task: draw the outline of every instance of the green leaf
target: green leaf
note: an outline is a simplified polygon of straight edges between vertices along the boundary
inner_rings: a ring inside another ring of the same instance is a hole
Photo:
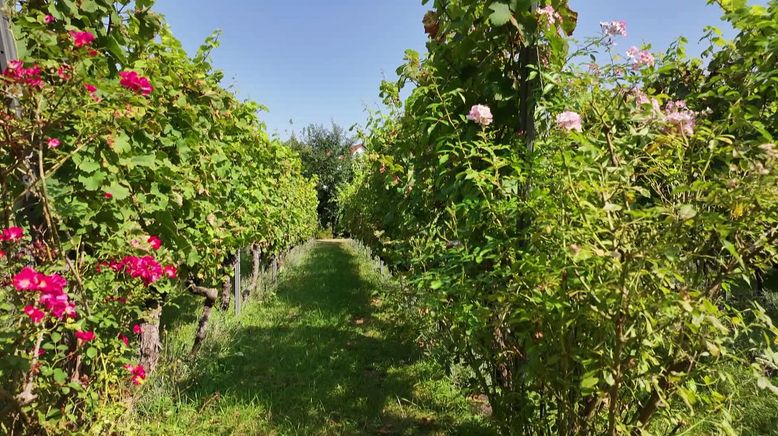
[[[196,265],[197,263],[201,258],[196,249],[192,248],[188,254],[187,259],[187,265]]]
[[[489,18],[493,25],[498,26],[502,26],[509,22],[512,17],[512,13],[508,4],[497,2],[490,4],[489,8],[493,11],[490,15]]]
[[[121,200],[125,199],[129,197],[130,193],[129,189],[121,185],[117,182],[113,182],[105,191],[108,193],[112,194],[113,198],[117,200]]]
[[[124,49],[119,44],[114,35],[109,35],[106,41],[106,47],[111,54],[115,56],[117,60],[122,63],[127,63],[127,60]]]
[[[64,384],[67,378],[67,374],[60,368],[55,368],[52,375],[55,382],[59,384]]]
[[[693,411],[693,406],[696,401],[696,397],[693,391],[688,390],[680,386],[677,392],[678,394],[689,409]]]
[[[720,4],[723,9],[727,11],[731,11],[743,8],[747,5],[747,0],[721,0]]]
[[[132,158],[126,159],[122,159],[120,162],[121,164],[126,166],[131,169],[135,167],[147,167],[153,169],[157,169],[157,159],[156,155],[152,154],[147,155],[133,156]]]
[[[101,167],[100,163],[89,158],[85,158],[78,163],[77,167],[81,170],[87,173],[91,173],[95,171]]]
[[[91,360],[92,359],[96,356],[98,352],[96,348],[94,347],[89,347],[86,352],[87,358],[88,356]]]
[[[705,345],[707,349],[712,356],[717,357],[721,354],[721,350],[718,345],[710,341],[705,341]]]
[[[695,217],[697,213],[696,209],[691,205],[686,205],[680,206],[679,213],[679,217],[682,221],[686,221],[691,219]]]
[[[105,179],[105,174],[101,172],[98,172],[88,177],[83,176],[79,176],[78,179],[79,182],[84,185],[85,189],[89,191],[97,191],[102,185]]]
[[[126,134],[122,133],[122,134],[118,135],[114,138],[114,142],[111,148],[118,154],[123,154],[131,150],[131,146],[129,138]]]
[[[93,13],[97,11],[97,5],[95,1],[93,0],[82,0],[78,3],[82,11]]]
[[[588,376],[581,381],[581,388],[586,391],[590,391],[599,383],[599,379],[596,377],[592,376]]]
[[[578,18],[578,13],[570,9],[568,5],[564,5],[564,7],[560,8],[558,12],[559,12],[562,17],[562,27],[567,36],[572,36],[577,26]]]

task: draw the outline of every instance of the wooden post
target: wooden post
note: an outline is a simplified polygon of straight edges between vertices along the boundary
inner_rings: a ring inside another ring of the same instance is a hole
[[[242,293],[243,299],[248,299],[253,294],[261,294],[261,290],[258,290],[261,272],[261,248],[259,243],[253,243],[250,247],[252,258],[252,271],[250,281],[248,285]]]
[[[235,312],[236,315],[239,315],[241,311],[241,297],[242,299],[241,290],[241,250],[237,249],[236,258],[234,266],[234,290]]]
[[[162,349],[162,344],[160,336],[160,320],[162,309],[161,305],[155,301],[155,306],[146,316],[141,324],[140,357],[140,364],[150,373],[154,372],[160,357],[160,353]]]

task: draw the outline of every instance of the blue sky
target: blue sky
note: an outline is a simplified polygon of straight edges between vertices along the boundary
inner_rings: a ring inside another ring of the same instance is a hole
[[[213,55],[215,67],[225,72],[225,85],[232,86],[241,98],[254,100],[268,107],[270,111],[259,114],[271,133],[284,138],[311,123],[329,124],[331,120],[347,128],[366,119],[365,106],[378,107],[378,84],[384,78],[393,79],[396,67],[401,64],[405,48],[424,52],[426,39],[421,22],[427,8],[417,0],[157,0],[156,9],[165,15],[174,32],[191,54],[214,29],[222,30],[221,46]],[[700,37],[705,24],[719,24],[720,11],[703,0],[571,0],[571,7],[579,12],[579,23],[576,37],[582,38],[599,32],[599,20],[625,19],[628,24],[628,37],[617,42],[625,49],[644,42],[653,44],[654,50],[664,50],[677,36],[686,35],[692,47]]]

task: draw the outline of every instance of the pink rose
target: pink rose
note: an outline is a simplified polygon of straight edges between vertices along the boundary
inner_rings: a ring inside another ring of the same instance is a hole
[[[75,333],[76,338],[80,341],[84,342],[88,342],[94,340],[96,337],[93,331],[85,331],[77,330]]]
[[[152,235],[147,239],[147,243],[149,243],[152,249],[157,250],[161,248],[162,244],[162,240],[157,236]]]
[[[615,20],[617,21],[604,22],[600,22],[600,24],[603,34],[610,37],[615,36],[627,36],[627,26],[625,21],[621,20]]]
[[[33,268],[29,267],[24,267],[20,272],[13,277],[13,284],[14,288],[18,291],[26,291],[37,290],[38,286],[38,279],[39,275]]]
[[[572,131],[574,130],[580,132],[582,131],[582,123],[581,116],[574,112],[570,111],[566,111],[559,114],[556,119],[557,126],[561,129],[567,131]]]
[[[694,129],[696,125],[697,113],[688,109],[686,105],[685,101],[671,101],[667,103],[664,111],[664,115],[667,122],[672,125],[676,132],[690,136],[694,133]]]
[[[128,89],[141,94],[141,95],[146,96],[152,93],[153,88],[148,78],[141,76],[136,71],[125,71],[119,73],[120,78],[120,85]]]
[[[544,22],[549,29],[556,25],[557,22],[561,23],[562,17],[555,10],[551,5],[549,5],[542,8],[537,9],[537,13],[541,22]]]
[[[59,78],[65,81],[69,80],[71,78],[70,73],[72,69],[69,65],[66,64],[62,64],[57,70],[57,74]]]
[[[82,47],[91,44],[95,39],[95,35],[89,32],[83,31],[69,31],[70,35],[73,40],[75,47]]]
[[[655,63],[655,59],[653,55],[649,52],[645,50],[641,50],[634,46],[631,46],[627,51],[627,56],[631,61],[633,70],[638,70],[644,67],[653,67]]]
[[[37,274],[37,289],[44,293],[48,293],[58,295],[63,293],[64,289],[67,285],[67,281],[62,276],[55,274],[48,276],[44,274]]]
[[[167,277],[171,279],[175,279],[177,276],[177,271],[176,267],[171,265],[166,265],[163,270],[163,274]]]
[[[30,305],[26,305],[23,310],[26,315],[32,320],[34,324],[38,324],[43,320],[45,316],[45,312],[42,311]]]
[[[10,62],[9,60],[7,67],[7,71],[13,71],[20,70],[24,67],[24,63],[20,60],[11,60]]]
[[[131,373],[131,380],[133,384],[138,385],[142,384],[146,377],[145,368],[141,365],[134,365],[128,364],[123,367]]]
[[[468,120],[473,121],[478,124],[482,126],[487,126],[493,122],[493,117],[489,107],[484,105],[473,105],[467,117]]]
[[[0,241],[14,242],[18,242],[23,238],[24,232],[23,228],[17,227],[12,227],[2,230],[0,237]]]

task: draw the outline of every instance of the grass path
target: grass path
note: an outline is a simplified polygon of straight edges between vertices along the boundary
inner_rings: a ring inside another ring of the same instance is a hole
[[[205,349],[196,366],[183,371],[173,358],[169,371],[180,375],[151,387],[138,407],[138,432],[145,434],[328,434],[490,434],[482,419],[443,375],[439,367],[420,353],[407,329],[395,322],[374,296],[381,282],[368,262],[357,256],[344,241],[318,241],[300,261],[285,270],[278,285],[277,295],[268,302],[250,304],[239,319],[222,319],[225,344]]]

